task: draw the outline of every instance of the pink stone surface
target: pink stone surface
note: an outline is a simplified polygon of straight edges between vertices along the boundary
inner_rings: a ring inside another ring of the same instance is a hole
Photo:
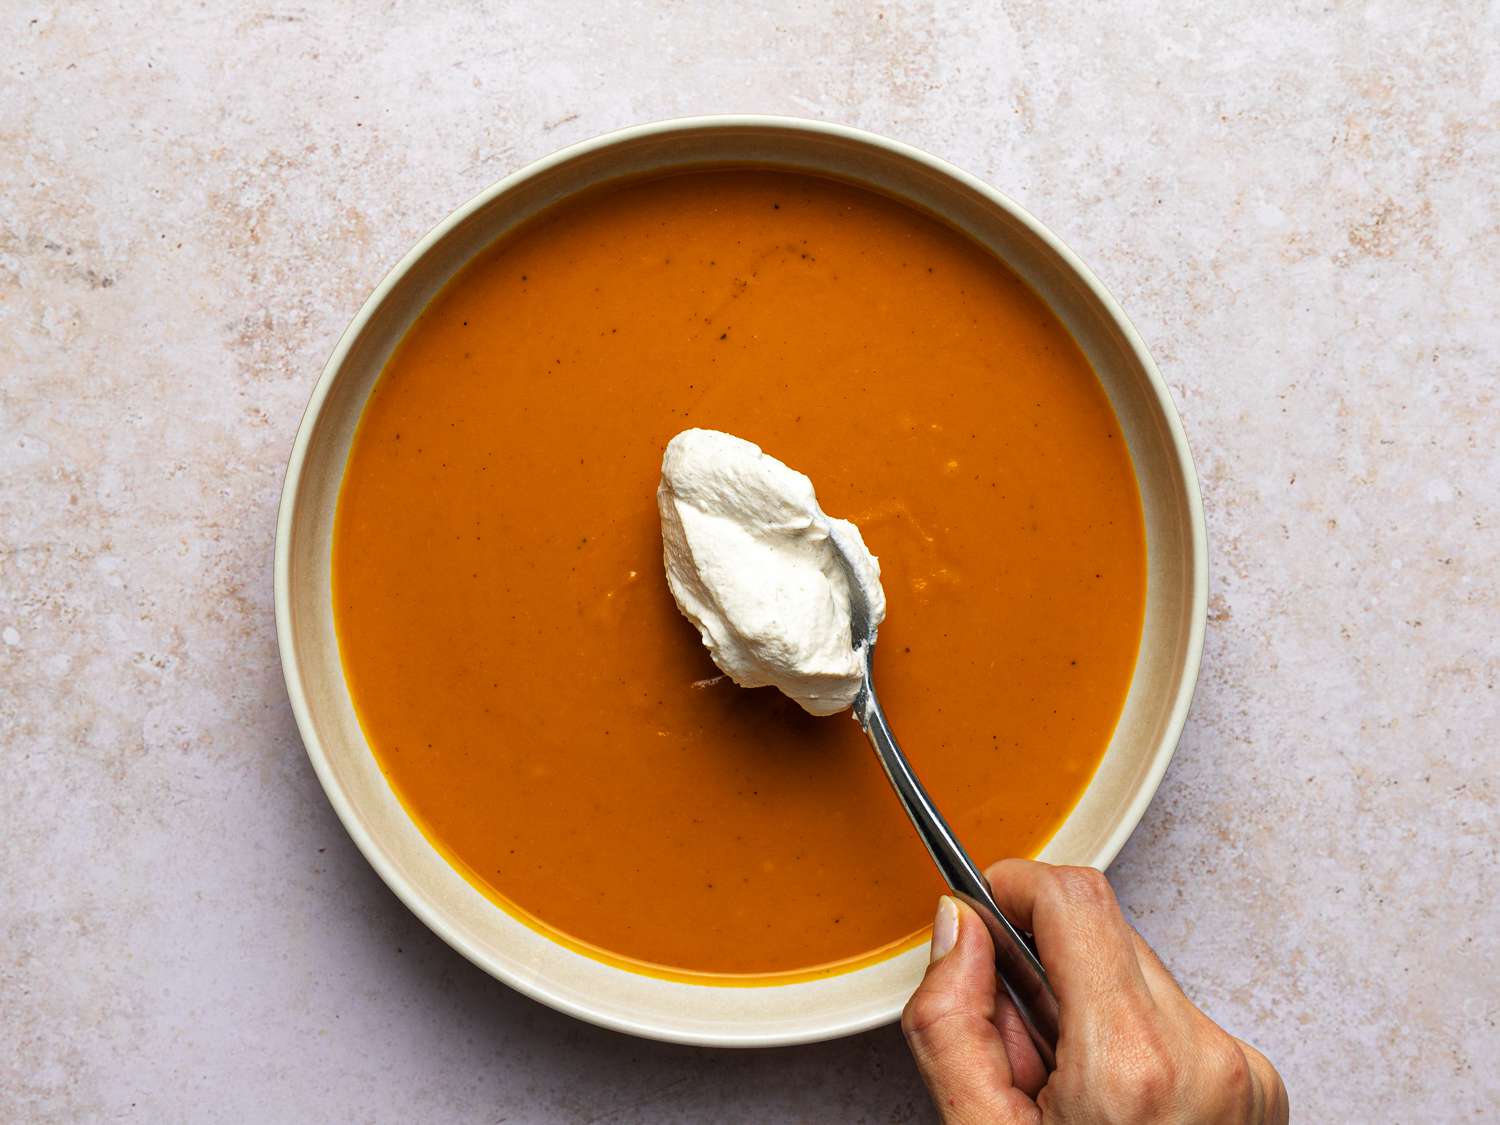
[[[932,150],[1010,192],[1068,241],[1114,290],[1154,350],[1177,399],[1203,478],[1214,573],[1205,669],[1186,735],[1154,806],[1111,873],[1129,912],[1206,1010],[1280,1063],[1303,1121],[1500,1120],[1500,913],[1497,890],[1500,579],[1500,8],[1475,4],[1255,5],[1240,12],[1191,3],[732,5],[559,1],[543,5],[5,5],[0,12],[0,560],[0,1119],[7,1121],[916,1121],[932,1114],[894,1028],[816,1047],[736,1054],[642,1043],[569,1021],[487,979],[431,936],[376,880],[336,821],[304,757],[279,676],[270,597],[274,516],[286,455],[313,380],[338,334],[385,269],[456,204],[533,157],[617,126],[703,111],[769,111],[853,123]]]

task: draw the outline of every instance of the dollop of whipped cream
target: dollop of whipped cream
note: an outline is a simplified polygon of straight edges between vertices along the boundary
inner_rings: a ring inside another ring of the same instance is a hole
[[[811,480],[741,438],[714,430],[690,429],[676,435],[666,447],[657,499],[661,519],[667,580],[680,611],[697,627],[716,665],[740,687],[775,686],[813,715],[832,715],[851,706],[861,685],[864,654],[851,637],[849,579],[837,556],[832,537],[844,545],[867,601],[872,627],[884,620],[885,602],[877,564],[854,523],[829,517],[820,509]]]

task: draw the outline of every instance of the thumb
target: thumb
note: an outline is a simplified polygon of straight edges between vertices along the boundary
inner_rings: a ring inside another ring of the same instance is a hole
[[[919,1070],[945,1122],[1031,1123],[1041,1120],[1037,1106],[1014,1086],[1004,1042],[996,1025],[996,980],[993,946],[981,920],[969,907],[947,895],[940,898],[933,934],[931,962],[922,981],[903,1011],[901,1025]]]

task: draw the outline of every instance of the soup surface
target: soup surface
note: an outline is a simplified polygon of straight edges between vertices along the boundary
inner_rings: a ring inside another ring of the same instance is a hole
[[[941,883],[851,717],[812,718],[772,689],[742,690],[720,676],[666,588],[654,494],[664,444],[690,425],[728,430],[811,476],[825,511],[856,521],[881,562],[889,609],[875,658],[882,699],[918,771],[979,862],[1038,851],[1083,791],[1109,741],[1131,679],[1145,607],[1145,549],[1140,502],[1126,447],[1101,386],[1065,329],[1025,285],[976,245],[933,219],[865,189],[784,172],[732,170],[686,174],[605,189],[557,207],[480,256],[433,301],[395,352],[366,407],[347,467],[336,520],[333,583],[341,654],[360,720],[389,783],[432,841],[481,891],[555,934],[613,957],[689,974],[786,974],[830,970],[914,941],[928,926]]]

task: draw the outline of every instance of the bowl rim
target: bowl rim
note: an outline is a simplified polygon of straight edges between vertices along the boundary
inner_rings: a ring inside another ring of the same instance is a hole
[[[1182,672],[1157,749],[1134,796],[1100,850],[1101,868],[1112,863],[1140,822],[1174,756],[1190,710],[1200,672],[1207,616],[1208,556],[1200,480],[1173,397],[1142,338],[1108,289],[1065,243],[1013,199],[968,172],[921,149],[869,131],[835,123],[783,115],[717,114],[669,118],[613,130],[562,148],[529,163],[478,192],[432,227],[380,280],[344,330],[325,363],[302,414],[290,452],[278,506],[273,566],[274,608],[278,649],[289,701],[302,743],[328,800],[359,851],[397,898],[452,949],[509,987],[560,1012],[607,1029],[661,1041],[713,1047],[752,1047],[809,1043],[853,1034],[891,1023],[899,1010],[796,1032],[709,1033],[674,1031],[597,1011],[492,962],[404,879],[366,830],[336,778],[312,718],[293,632],[291,578],[292,529],[312,437],[334,384],[353,347],[396,286],[446,236],[480,210],[516,186],[576,158],[630,142],[687,131],[729,129],[781,130],[863,145],[895,155],[952,180],[999,208],[1055,253],[1121,333],[1130,352],[1139,363],[1159,407],[1185,494],[1191,558],[1189,629]]]

